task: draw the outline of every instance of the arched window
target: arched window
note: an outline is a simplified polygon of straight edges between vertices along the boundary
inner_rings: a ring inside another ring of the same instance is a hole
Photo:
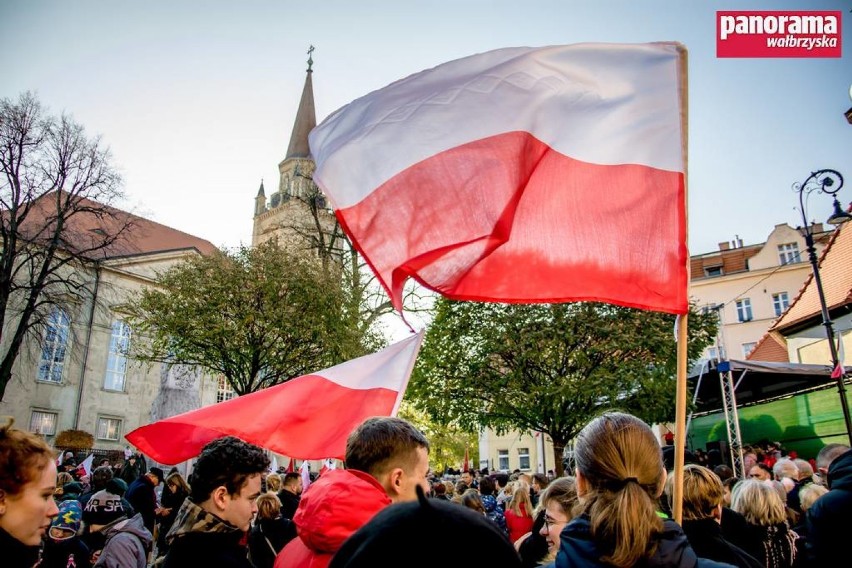
[[[70,320],[66,311],[58,307],[54,307],[48,317],[41,346],[41,355],[38,370],[38,380],[57,383],[61,383],[64,364],[66,357],[70,324]]]

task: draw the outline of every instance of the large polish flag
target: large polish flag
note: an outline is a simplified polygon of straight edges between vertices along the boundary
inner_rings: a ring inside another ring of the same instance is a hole
[[[347,436],[364,420],[373,416],[396,416],[423,339],[423,331],[375,353],[253,393],[169,418],[138,428],[126,435],[128,441],[157,462],[170,465],[179,463],[198,455],[208,442],[224,436],[234,436],[294,459],[313,460],[330,457],[344,459]]]
[[[684,163],[685,49],[674,42],[630,45],[600,44],[501,49],[456,60],[416,74],[367,95],[336,111],[310,133],[310,146],[317,167],[313,178],[330,200],[342,225],[381,281],[397,309],[401,309],[403,284],[410,277],[451,299],[511,302],[597,301],[673,313],[687,312],[687,262]]]

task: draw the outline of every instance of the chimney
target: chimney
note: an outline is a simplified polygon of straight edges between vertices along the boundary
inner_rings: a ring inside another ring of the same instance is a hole
[[[815,234],[824,232],[825,230],[823,226],[823,223],[813,223],[813,233]]]
[[[721,251],[725,251],[730,249],[730,243],[726,241],[724,242],[719,242],[718,244],[720,252]]]

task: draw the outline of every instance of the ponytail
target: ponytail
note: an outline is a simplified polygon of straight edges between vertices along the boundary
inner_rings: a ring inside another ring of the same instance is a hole
[[[635,416],[619,413],[607,413],[589,423],[578,436],[575,451],[578,473],[586,479],[587,492],[581,499],[581,511],[590,517],[592,538],[603,553],[602,560],[619,568],[632,566],[654,554],[663,523],[657,514],[656,496],[661,488],[663,468],[661,450],[649,427]]]

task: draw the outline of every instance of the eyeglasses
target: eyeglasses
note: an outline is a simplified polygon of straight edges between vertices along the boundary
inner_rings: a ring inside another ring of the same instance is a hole
[[[567,524],[567,521],[559,521],[545,515],[544,522],[545,527],[548,533],[553,525],[563,525]]]

